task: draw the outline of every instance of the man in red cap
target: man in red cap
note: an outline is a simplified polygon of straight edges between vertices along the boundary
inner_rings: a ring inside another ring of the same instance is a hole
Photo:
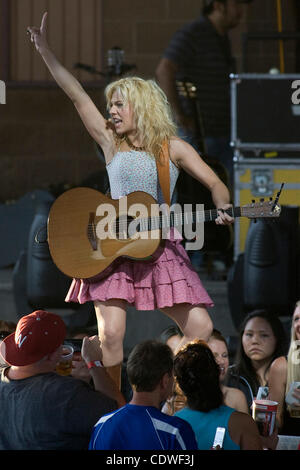
[[[0,450],[30,450],[87,449],[93,426],[101,416],[125,404],[124,399],[102,365],[102,353],[98,336],[83,338],[82,356],[87,365],[94,382],[94,389],[87,383],[69,376],[61,376],[54,372],[62,352],[62,346],[66,333],[66,327],[60,316],[42,310],[38,310],[20,319],[15,332],[5,338],[0,346],[0,353],[7,365],[2,371],[0,379],[0,422],[5,423],[0,429]]]

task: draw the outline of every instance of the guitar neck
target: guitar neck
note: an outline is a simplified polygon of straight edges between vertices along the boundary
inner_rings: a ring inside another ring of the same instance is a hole
[[[160,229],[164,229],[174,227],[179,227],[190,224],[213,221],[218,217],[218,209],[211,209],[209,210],[205,210],[190,212],[184,212],[180,211],[176,212],[171,211],[167,214],[160,214],[160,216],[146,218],[140,219],[138,229],[140,232]],[[232,217],[241,217],[241,207],[230,208],[223,211]]]
[[[197,222],[197,216],[199,216],[198,212],[200,212],[204,213],[204,222],[210,221],[214,221],[218,216],[218,209],[211,209],[209,210],[208,210],[192,212],[193,216],[195,216],[195,220],[193,220],[193,222]],[[225,212],[230,216],[234,218],[237,217],[241,217],[241,211],[240,207],[231,207],[223,211]],[[202,220],[203,219],[199,220],[201,222]]]

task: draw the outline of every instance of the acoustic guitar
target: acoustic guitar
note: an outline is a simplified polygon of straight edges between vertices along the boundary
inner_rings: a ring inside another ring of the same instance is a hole
[[[57,198],[51,207],[48,219],[48,241],[50,253],[55,264],[62,272],[71,277],[80,278],[90,278],[101,273],[110,266],[112,262],[121,257],[126,257],[136,260],[148,259],[156,253],[166,237],[164,235],[173,226],[180,231],[184,225],[210,221],[214,221],[218,217],[217,209],[206,210],[191,212],[183,212],[171,209],[164,211],[152,196],[144,192],[134,192],[118,200],[114,200],[94,189],[79,187],[68,190]],[[249,218],[278,217],[282,210],[276,201],[262,201],[239,207],[231,208],[225,211],[234,218],[244,216]]]

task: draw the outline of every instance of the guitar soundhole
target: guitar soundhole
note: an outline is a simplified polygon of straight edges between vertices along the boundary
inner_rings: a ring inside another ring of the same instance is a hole
[[[137,220],[136,222],[134,218],[127,215],[125,215],[116,219],[114,227],[114,232],[118,240],[127,240],[133,237],[135,233],[139,231]]]

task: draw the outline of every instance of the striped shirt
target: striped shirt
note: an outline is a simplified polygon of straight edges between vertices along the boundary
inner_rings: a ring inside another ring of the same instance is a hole
[[[193,450],[197,449],[197,445],[194,433],[190,425],[180,418],[164,414],[158,409],[154,407],[128,404],[114,412],[101,417],[94,427],[89,446],[89,450]]]
[[[235,72],[235,62],[231,54],[231,47],[228,35],[220,36],[208,18],[202,16],[193,22],[185,25],[175,33],[163,55],[179,67],[175,80],[190,81],[197,87],[197,95],[204,128],[205,137],[225,137],[230,135],[230,83],[229,74]],[[191,116],[193,112],[191,103],[185,98],[180,96],[183,112]]]

